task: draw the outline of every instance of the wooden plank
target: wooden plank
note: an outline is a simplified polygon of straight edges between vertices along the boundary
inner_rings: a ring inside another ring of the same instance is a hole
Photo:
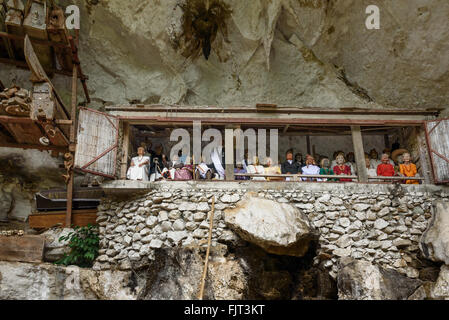
[[[36,263],[42,262],[43,258],[45,239],[43,236],[29,235],[25,235],[23,236],[0,236],[0,260],[9,261],[29,262]]]
[[[392,109],[373,109],[363,108],[341,109],[335,108],[331,109],[327,108],[294,106],[278,106],[275,113],[279,114],[283,113],[290,114],[310,114],[345,115],[398,115],[402,116],[407,115],[418,115],[437,116],[442,109],[422,110],[424,109],[404,109],[400,108]],[[193,112],[212,113],[240,113],[257,112],[257,108],[251,105],[229,106],[223,107],[210,105],[204,106],[176,105],[166,105],[160,104],[144,105],[133,104],[129,105],[116,105],[106,106],[106,111],[124,111],[128,112],[135,111],[142,113],[149,112],[169,112],[171,111],[179,113]]]
[[[122,179],[126,179],[126,177],[128,166],[128,162],[129,146],[130,138],[129,136],[130,132],[130,128],[129,123],[125,122],[123,124],[123,137],[122,152],[121,165],[121,169],[120,178]]]
[[[71,117],[72,123],[70,127],[70,137],[69,139],[71,148],[72,148],[71,152],[75,153],[76,147],[75,141],[76,129],[76,124],[77,90],[77,71],[76,66],[73,66],[72,89],[71,112]],[[67,206],[65,224],[66,226],[70,226],[72,221],[73,200],[74,178],[74,172],[72,167],[68,172],[70,176],[67,187]]]
[[[368,178],[365,161],[365,155],[363,145],[363,141],[360,126],[351,126],[354,151],[354,152],[359,180],[359,182],[368,182]]]
[[[49,228],[57,225],[66,226],[66,211],[56,211],[58,212],[38,213],[34,213],[29,216],[29,224],[30,228],[40,229],[41,228]],[[72,219],[71,224],[77,226],[86,226],[89,224],[96,225],[97,213],[96,208],[91,210],[73,210],[72,215]]]
[[[226,149],[225,156],[225,176],[226,180],[234,180],[234,150],[233,146],[234,138],[234,129],[225,129],[225,151]]]
[[[2,125],[7,129],[14,138],[16,142],[20,144],[40,145],[39,138],[43,135],[41,130],[38,125],[33,122],[26,123],[20,122],[14,122],[11,120],[7,122],[1,121]]]
[[[427,152],[428,148],[426,143],[425,134],[424,130],[419,130],[419,131],[415,129],[417,140],[419,155],[419,159],[420,169],[418,170],[422,176],[425,178],[424,183],[429,184],[434,184],[433,180],[430,161],[429,155]]]

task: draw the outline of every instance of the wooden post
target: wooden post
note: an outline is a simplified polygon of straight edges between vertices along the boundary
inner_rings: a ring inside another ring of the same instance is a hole
[[[123,139],[122,150],[121,169],[121,173],[120,178],[124,180],[126,179],[128,160],[129,144],[130,140],[129,135],[130,131],[130,127],[128,122],[124,122],[123,125]]]
[[[385,134],[384,137],[385,148],[390,148],[390,145],[389,138],[388,134]]]
[[[307,148],[307,154],[311,154],[311,147],[310,136],[308,135],[306,136]]]
[[[368,182],[368,178],[365,161],[365,157],[363,145],[363,141],[360,126],[351,126],[352,135],[354,151],[358,175],[359,179],[359,182]]]
[[[234,180],[234,150],[233,146],[234,138],[234,131],[231,127],[231,129],[225,129],[225,170],[226,180]]]
[[[209,230],[208,243],[207,251],[206,252],[205,263],[201,280],[200,289],[198,297],[199,301],[203,299],[204,288],[205,286],[205,280],[207,273],[208,266],[208,262],[210,251],[210,250],[212,235],[213,224],[214,214],[215,196],[213,196],[211,210],[209,218],[210,222]]]
[[[71,113],[71,117],[72,123],[70,129],[70,143],[69,150],[73,155],[73,165],[75,162],[75,154],[76,146],[75,142],[76,130],[76,123],[77,91],[77,70],[76,65],[73,66],[72,85],[72,90]],[[73,166],[70,170],[70,176],[67,187],[67,200],[66,215],[66,219],[65,223],[66,227],[70,227],[72,218],[73,195],[74,179],[74,173]]]
[[[421,171],[423,175],[425,185],[426,184],[432,184],[434,183],[431,168],[427,145],[425,137],[423,131],[425,130],[423,127],[422,129],[417,132],[416,132],[420,158]]]

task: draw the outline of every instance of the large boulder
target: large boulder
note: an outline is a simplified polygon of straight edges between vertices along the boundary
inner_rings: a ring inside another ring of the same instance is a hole
[[[438,278],[435,282],[426,282],[415,291],[409,298],[409,300],[427,300],[431,299],[436,300],[449,300],[449,266],[446,265],[442,265]]]
[[[229,227],[235,231],[241,238],[262,248],[268,253],[301,257],[307,252],[311,240],[315,239],[316,233],[312,227],[307,217],[297,208],[289,204],[256,197],[253,193],[248,193],[242,200],[237,203],[235,208],[225,210],[225,221]]]
[[[139,295],[138,299],[149,300],[194,300],[198,297],[204,266],[204,250],[193,248],[167,248],[155,250],[155,258],[151,260],[148,266],[139,270],[139,278],[145,278],[146,285]],[[212,247],[207,276],[205,281],[205,285],[203,299],[226,300],[231,300],[242,299],[246,291],[248,286],[245,273],[238,260],[224,258],[223,253],[224,248],[218,247]]]
[[[337,275],[338,291],[338,298],[341,300],[405,300],[423,283],[419,280],[411,279],[394,270],[388,269],[384,269],[369,262],[360,260],[356,260],[349,258],[344,258],[340,260],[340,268]]]
[[[68,241],[59,241],[59,238],[63,236],[67,236],[69,233],[75,231],[71,228],[52,228],[41,234],[45,237],[44,256],[44,261],[49,262],[54,262],[62,258],[63,258],[64,254],[71,252],[68,246]]]
[[[132,271],[94,271],[90,269],[81,268],[74,266],[65,267],[47,263],[36,264],[0,261],[0,300],[103,300],[124,300],[135,299],[143,286],[135,276]]]
[[[420,243],[420,247],[422,252],[425,257],[434,261],[440,261],[449,264],[449,202],[437,201],[434,205],[431,219],[427,229],[423,234]]]

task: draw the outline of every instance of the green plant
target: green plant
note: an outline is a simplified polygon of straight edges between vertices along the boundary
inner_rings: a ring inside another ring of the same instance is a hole
[[[84,227],[75,226],[73,231],[66,235],[59,238],[59,241],[69,241],[68,245],[71,249],[70,253],[66,254],[59,260],[55,262],[55,264],[70,265],[76,265],[82,267],[91,267],[95,259],[98,255],[99,247],[99,240],[98,227],[90,224],[88,226]]]

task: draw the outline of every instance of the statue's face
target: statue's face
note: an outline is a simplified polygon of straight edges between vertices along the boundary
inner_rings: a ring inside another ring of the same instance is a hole
[[[370,153],[370,158],[373,159],[377,160],[378,156],[377,152],[374,150],[373,149]]]
[[[289,153],[286,154],[286,159],[289,160],[293,160],[293,154],[289,152]]]
[[[302,156],[303,155],[300,154],[296,155],[296,160],[297,162],[301,162],[302,160]]]
[[[382,156],[382,160],[381,158],[382,163],[387,164],[389,163],[389,156],[387,155]]]
[[[325,159],[322,161],[323,167],[328,168],[330,167],[330,163],[329,159]]]
[[[306,165],[312,165],[314,161],[314,158],[311,156],[307,156],[306,159]]]
[[[349,162],[353,162],[354,160],[354,154],[352,153],[348,153],[347,158]]]
[[[411,158],[410,154],[406,153],[405,152],[402,156],[402,160],[405,162],[410,162]]]
[[[257,156],[254,156],[253,159],[253,165],[259,165],[259,160]]]
[[[344,164],[345,160],[343,155],[338,155],[336,159],[337,164],[340,165]]]
[[[144,148],[143,147],[139,147],[137,151],[137,152],[139,156],[143,156],[144,154]]]

